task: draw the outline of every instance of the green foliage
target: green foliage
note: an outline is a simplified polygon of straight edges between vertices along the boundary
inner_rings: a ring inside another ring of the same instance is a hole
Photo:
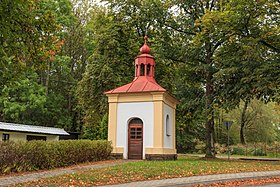
[[[104,134],[105,126],[104,115],[108,112],[107,102],[107,98],[103,93],[110,90],[127,83],[133,80],[134,70],[133,61],[138,52],[134,51],[139,49],[138,44],[133,38],[135,38],[135,34],[131,28],[125,26],[125,22],[114,16],[105,10],[99,9],[92,14],[92,18],[88,25],[88,29],[90,33],[94,33],[94,35],[90,35],[93,45],[94,50],[88,60],[88,65],[81,81],[79,82],[77,90],[77,95],[80,105],[84,112],[84,128],[86,131],[85,137],[91,137],[91,139],[105,138]],[[95,133],[90,136],[89,133]]]
[[[262,151],[264,150],[260,149],[256,149],[253,155],[256,156],[266,156],[266,153]]]
[[[201,141],[197,141],[196,145],[195,146],[195,152],[194,153],[204,154],[206,149],[206,147],[205,143]]]
[[[107,141],[73,140],[66,140],[64,141],[40,141],[18,142],[0,142],[0,147],[1,151],[0,156],[0,173],[4,173],[25,171],[29,171],[41,169],[54,168],[66,166],[80,163],[89,162],[108,159],[112,150],[111,144]]]
[[[231,152],[229,152],[233,155],[245,155],[245,150],[243,148],[237,147],[233,147]],[[254,155],[257,156],[262,156],[260,155]]]
[[[19,75],[15,79],[7,81],[0,86],[1,90],[0,99],[0,111],[4,117],[4,120],[16,122],[22,122],[29,123],[37,117],[36,114],[40,114],[44,109],[44,106],[46,102],[46,99],[44,87],[36,83],[37,75],[34,73],[27,74]]]
[[[223,16],[229,26],[228,27],[229,38],[223,43],[223,47],[219,49],[215,58],[220,71],[215,74],[215,79],[220,80],[222,84],[217,87],[221,103],[225,107],[229,107],[233,105],[237,106],[240,100],[252,99],[255,97],[268,101],[276,94],[275,89],[279,87],[279,79],[272,77],[277,77],[279,65],[276,61],[279,60],[279,37],[276,36],[279,31],[279,24],[273,20],[275,11],[275,7],[279,7],[279,2],[271,1],[262,1],[258,2],[254,1],[230,1],[227,8],[228,14]],[[271,37],[275,37],[275,41],[271,41]],[[243,11],[245,7],[248,11]]]
[[[219,143],[224,143],[228,140],[222,124],[223,119],[222,113],[230,112],[228,117],[236,124],[240,123],[240,101],[252,101],[256,98],[267,102],[271,100],[279,101],[280,70],[279,59],[280,40],[279,33],[279,2],[272,0],[233,0],[223,1],[207,0],[195,1],[105,0],[106,7],[101,7],[89,1],[69,0],[3,0],[0,5],[0,120],[21,123],[60,127],[73,131],[83,131],[83,137],[91,139],[107,139],[108,111],[107,99],[104,92],[133,81],[134,68],[133,63],[143,42],[143,35],[148,34],[150,38],[148,42],[156,59],[156,78],[161,85],[180,100],[177,110],[177,147],[179,152],[194,151],[200,141],[207,141],[208,153],[214,155],[214,136]],[[255,120],[244,131],[249,142],[260,141],[272,141],[280,134],[275,127],[279,124],[279,120],[270,121],[273,110],[260,105],[250,105],[246,117],[255,116]],[[238,143],[239,126],[234,124],[230,139],[231,143]]]
[[[224,144],[216,143],[215,145],[215,149],[218,155],[219,154],[224,154],[228,152],[228,148],[226,144]]]
[[[277,132],[277,128],[276,126],[279,122],[279,112],[277,109],[277,104],[271,102],[266,104],[259,100],[253,99],[249,104],[245,116],[244,136],[247,143],[252,143],[263,142],[270,143],[276,140]],[[240,138],[240,130],[241,116],[244,105],[244,102],[240,102],[240,107],[230,111],[230,112],[224,114],[224,118],[225,118],[234,122],[230,130],[231,137],[234,141],[233,144],[241,143]]]
[[[4,0],[0,6],[1,11],[0,15],[1,19],[0,38],[1,45],[0,52],[0,101],[0,120],[5,121],[38,125],[63,127],[67,130],[75,131],[79,130],[80,111],[77,105],[75,95],[76,85],[82,74],[85,66],[81,63],[85,61],[86,56],[82,46],[84,41],[76,38],[78,34],[81,38],[84,33],[80,31],[82,26],[78,15],[73,14],[73,6],[69,0],[50,0],[36,1],[30,0],[26,1],[16,0],[17,1]],[[77,32],[74,36],[73,27]],[[73,45],[74,39],[78,42]]]

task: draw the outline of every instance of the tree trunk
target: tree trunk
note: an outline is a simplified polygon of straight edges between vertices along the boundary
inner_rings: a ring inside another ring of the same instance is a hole
[[[212,59],[213,53],[211,52],[211,48],[210,39],[209,41],[205,43],[206,55],[205,61],[207,65],[207,69],[205,71],[206,77],[206,125],[205,123],[206,129],[206,153],[205,157],[210,158],[215,158],[215,151],[214,126],[214,112],[213,105],[214,99],[213,80]]]
[[[245,101],[244,107],[242,111],[241,118],[240,134],[240,140],[241,144],[245,145],[246,143],[244,134],[244,130],[246,119],[245,120],[246,111],[248,107],[249,100],[247,98]]]
[[[213,101],[213,95],[212,78],[212,74],[208,72],[207,80],[206,85],[206,118],[207,116],[206,123],[206,153],[205,157],[211,158],[215,158],[215,149],[214,130],[214,118]]]
[[[45,83],[46,91],[45,95],[47,96],[49,91],[49,81],[50,77],[51,63],[51,59],[48,64],[48,68],[46,74],[46,79]]]

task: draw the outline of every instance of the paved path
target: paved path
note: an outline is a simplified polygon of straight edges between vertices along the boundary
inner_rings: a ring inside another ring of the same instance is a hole
[[[118,165],[130,162],[133,162],[133,160],[119,160],[115,162],[110,162],[106,163],[90,165],[78,166],[67,168],[58,169],[54,169],[46,171],[37,172],[15,176],[0,177],[0,186],[4,186],[9,185],[26,182],[36,180],[43,178],[46,178],[61,175],[66,174],[70,174],[75,172],[84,170],[88,169],[99,168],[107,167],[111,166]]]
[[[105,187],[168,187],[181,187],[193,185],[198,184],[209,184],[217,182],[225,181],[251,179],[267,178],[271,177],[280,176],[280,169],[275,171],[253,172],[245,172],[241,173],[225,174],[208,175],[200,176],[194,176],[190,177],[178,178],[159,180],[155,180],[136,182],[128,183],[124,184],[114,185],[102,186]],[[280,186],[280,184],[277,185]]]

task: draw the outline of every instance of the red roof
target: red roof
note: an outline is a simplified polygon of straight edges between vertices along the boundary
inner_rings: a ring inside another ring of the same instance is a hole
[[[167,91],[159,85],[155,80],[153,77],[144,76],[140,76],[138,77],[137,77],[130,83],[114,89],[109,91],[105,92],[105,94],[114,93],[128,93],[143,92],[160,91]]]
[[[142,46],[140,50],[141,54],[136,57],[135,62],[135,76],[134,80],[130,83],[114,89],[109,91],[105,92],[105,94],[114,93],[125,93],[142,92],[167,91],[159,85],[154,78],[155,62],[155,61],[154,57],[150,55],[150,49],[146,42],[147,42],[148,37],[146,35],[144,39],[146,41],[145,42],[143,46]]]

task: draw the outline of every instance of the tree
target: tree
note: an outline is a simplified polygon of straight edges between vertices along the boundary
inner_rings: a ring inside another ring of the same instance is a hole
[[[248,102],[246,111],[247,110],[244,114],[244,105],[247,103],[241,102],[240,104],[240,108],[234,109],[231,113],[230,111],[229,116],[233,117],[236,124],[238,124],[241,129],[242,121],[242,119],[244,124],[243,128],[244,132],[242,139],[240,135],[240,142],[244,141],[244,143],[249,142],[267,142],[265,143],[271,142],[275,140],[275,134],[274,132],[276,127],[275,126],[279,121],[278,117],[278,113],[276,109],[276,104],[271,102],[266,104],[259,100],[253,99],[249,104]]]
[[[40,120],[36,118],[37,114],[43,114],[46,97],[42,94],[45,90],[37,81],[39,76],[34,72],[46,66],[46,64],[42,59],[48,55],[48,51],[52,49],[53,39],[47,35],[49,30],[55,30],[58,28],[51,14],[47,13],[43,15],[39,12],[39,3],[32,0],[25,1],[19,0],[13,1],[5,0],[1,2],[0,9],[1,22],[0,35],[0,70],[1,74],[0,81],[0,98],[1,102],[0,107],[0,112],[1,120],[5,121],[34,123],[37,124]],[[32,112],[34,115],[32,118]]]
[[[186,70],[189,81],[193,82],[197,84],[202,84],[205,90],[205,106],[206,120],[205,124],[206,134],[206,157],[215,157],[214,136],[214,97],[215,92],[213,75],[218,71],[215,65],[213,58],[216,51],[222,44],[226,37],[221,38],[218,34],[212,31],[216,28],[211,28],[209,23],[207,17],[212,15],[213,13],[219,12],[219,2],[211,1],[189,1],[187,2],[176,2],[170,5],[169,9],[172,7],[177,8],[177,15],[173,16],[173,12],[170,13],[166,22],[162,23],[166,29],[172,33],[170,40],[177,40],[181,41],[179,45],[184,46],[183,50],[179,50],[170,58],[176,61],[180,61],[188,65]],[[178,44],[165,40],[170,44],[164,45],[171,49],[174,44],[177,49]]]
[[[185,68],[188,68],[184,62],[178,54],[183,51],[185,46],[182,42],[182,39],[171,31],[161,27],[165,27],[163,23],[168,15],[169,2],[165,4],[160,1],[134,1],[130,0],[122,1],[112,1],[108,0],[109,6],[114,16],[123,19],[129,27],[133,28],[134,32],[136,31],[136,36],[141,39],[145,34],[149,34],[149,45],[152,49],[152,52],[156,59],[156,79],[159,83],[161,85],[174,95],[181,99],[181,103],[178,107],[177,112],[177,143],[179,151],[186,151],[186,150],[194,147],[196,143],[193,139],[196,138],[201,138],[200,134],[204,129],[201,125],[201,100],[203,100],[203,89],[198,82],[192,83],[187,82],[187,80]],[[196,98],[197,94],[202,95],[202,97]]]
[[[270,36],[277,37],[279,27],[274,19],[277,17],[275,6],[279,7],[279,3],[275,1],[239,1],[190,1],[186,2],[176,1],[169,6],[176,10],[176,14],[170,13],[166,22],[162,23],[172,34],[169,41],[165,39],[167,49],[176,48],[178,53],[169,53],[173,55],[169,58],[175,61],[182,61],[188,65],[189,73],[189,81],[201,83],[205,90],[206,134],[206,141],[207,147],[206,156],[211,157],[215,156],[214,142],[214,107],[215,103],[227,109],[237,106],[241,98],[245,101],[254,97],[266,99],[274,95],[273,88],[279,86],[279,80],[272,80],[275,74],[267,69],[278,67],[274,60],[278,58],[278,50],[279,40],[272,41]],[[180,44],[170,42],[170,40],[180,41]],[[178,49],[178,46],[184,46],[183,50]],[[267,76],[266,80],[261,78]]]
[[[138,52],[140,44],[135,39],[135,32],[131,28],[126,26],[126,24],[123,20],[123,18],[115,17],[108,11],[102,8],[97,8],[92,12],[91,21],[87,24],[88,36],[91,40],[93,50],[87,62],[86,70],[81,81],[78,83],[77,96],[79,100],[79,104],[83,110],[84,114],[84,129],[87,133],[86,136],[92,139],[97,139],[104,138],[104,121],[106,121],[108,108],[107,107],[107,97],[102,93],[127,83],[133,80],[134,72],[134,64],[133,66],[134,58]]]
[[[85,66],[84,59],[86,58],[83,39],[83,25],[81,25],[82,20],[74,15],[74,8],[69,0],[64,0],[60,1],[52,0],[32,1],[34,0],[23,1],[19,0],[13,1],[6,0],[1,3],[1,25],[4,25],[0,29],[1,33],[0,38],[1,42],[0,59],[1,74],[0,99],[2,101],[0,105],[0,112],[1,120],[5,121],[50,126],[62,127],[71,131],[79,130],[78,124],[79,118],[79,111],[76,106],[75,93],[76,85],[82,74]],[[75,41],[75,45],[68,44]]]

